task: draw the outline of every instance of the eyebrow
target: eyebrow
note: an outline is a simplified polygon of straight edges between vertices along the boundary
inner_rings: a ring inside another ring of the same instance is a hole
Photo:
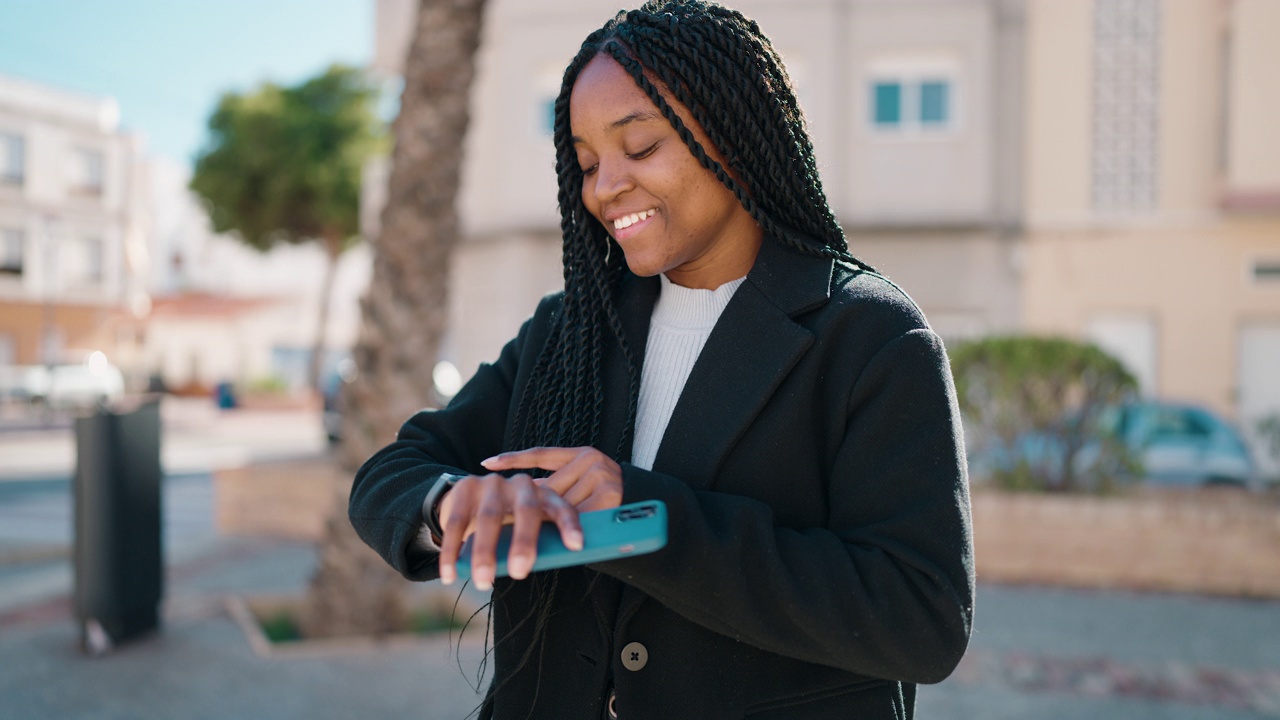
[[[608,127],[609,130],[615,130],[624,126],[637,122],[647,122],[657,120],[662,120],[663,116],[657,110],[638,110],[627,115],[611,123]],[[570,138],[575,145],[585,141],[580,137],[575,135]]]

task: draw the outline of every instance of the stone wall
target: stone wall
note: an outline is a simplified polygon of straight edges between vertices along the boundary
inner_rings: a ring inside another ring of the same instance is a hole
[[[219,470],[214,473],[215,525],[219,532],[228,535],[274,537],[308,541],[319,541],[323,534],[325,519],[341,505],[344,512],[353,474],[342,470],[338,464],[328,457],[257,464]]]
[[[1280,499],[1233,490],[1149,491],[1121,497],[1102,497],[1013,494],[981,489],[973,495],[976,563],[979,581],[1184,592],[1260,597],[1280,597]]]
[[[977,570],[979,581],[1098,588],[1188,592],[1253,597],[1280,597],[1280,498],[1233,490],[1147,491],[1121,497],[1106,497],[1012,494],[978,487],[972,496]],[[220,533],[319,541],[326,517],[348,494],[352,476],[326,457],[219,470],[214,476],[216,525]]]

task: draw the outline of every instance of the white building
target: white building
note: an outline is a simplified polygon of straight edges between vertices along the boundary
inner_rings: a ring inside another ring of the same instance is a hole
[[[146,166],[141,162],[141,140],[120,130],[118,108],[114,100],[81,95],[0,75],[0,364],[28,364],[80,360],[79,353],[97,348],[118,360],[136,350],[136,337],[119,320],[146,311],[147,231]]]

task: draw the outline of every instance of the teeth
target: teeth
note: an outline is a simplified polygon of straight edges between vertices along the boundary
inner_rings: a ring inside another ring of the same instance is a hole
[[[620,230],[628,227],[655,214],[657,209],[650,209],[643,212],[635,213],[619,218],[614,221],[615,229]]]

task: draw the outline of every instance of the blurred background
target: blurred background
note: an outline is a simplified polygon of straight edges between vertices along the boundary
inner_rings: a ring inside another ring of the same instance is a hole
[[[1122,480],[1081,484],[1093,499],[1136,484],[1174,490],[1226,485],[1239,492],[1186,501],[1218,513],[1209,519],[1143,496],[1153,545],[1107,575],[1091,550],[1080,572],[1028,572],[1029,560],[993,561],[1006,548],[1028,547],[1024,535],[981,536],[982,528],[1063,520],[1117,548],[1132,542],[1101,529],[1135,524],[1092,506],[1036,516],[1002,496],[976,509],[980,577],[1015,584],[985,588],[1001,619],[949,689],[921,700],[935,717],[1272,717],[1280,714],[1280,525],[1275,504],[1280,464],[1280,0],[739,0],[731,4],[758,20],[784,58],[809,121],[825,189],[855,254],[885,273],[915,298],[955,356],[977,487],[1063,490],[1077,473]],[[229,510],[228,490],[256,464],[322,459],[341,434],[339,392],[360,373],[352,360],[391,173],[392,132],[419,5],[415,0],[0,1],[0,658],[58,644],[50,623],[73,580],[66,549],[71,532],[72,419],[105,401],[162,393],[167,560],[209,571],[178,573],[169,596],[296,590],[312,570],[326,504],[283,531],[243,507],[274,507],[259,498]],[[560,247],[551,123],[561,72],[582,39],[618,8],[618,0],[489,0],[484,18],[457,204],[461,236],[447,269],[447,319],[427,403],[444,401],[515,333],[541,296],[560,287]],[[282,230],[225,211],[227,183],[245,188],[269,145],[224,163],[239,111],[306,97],[327,78],[351,90],[352,173],[332,197],[353,216],[349,228],[331,233],[315,223]],[[1031,366],[1000,364],[1040,337],[1098,350],[1114,387],[1093,397],[1088,371],[1073,370],[1047,405],[1008,400],[1069,363],[1058,345]],[[1244,526],[1237,550],[1210,547],[1195,578],[1172,581],[1144,569],[1201,552],[1158,534],[1161,526],[1192,543]],[[1097,595],[1047,589],[1059,585],[1193,593]],[[339,661],[322,660],[290,681],[319,686]],[[1037,608],[1055,608],[1074,623],[1046,630]],[[25,695],[26,712],[73,715]],[[185,622],[215,622],[194,600]],[[1111,442],[1123,445],[1122,461],[1103,469]]]

